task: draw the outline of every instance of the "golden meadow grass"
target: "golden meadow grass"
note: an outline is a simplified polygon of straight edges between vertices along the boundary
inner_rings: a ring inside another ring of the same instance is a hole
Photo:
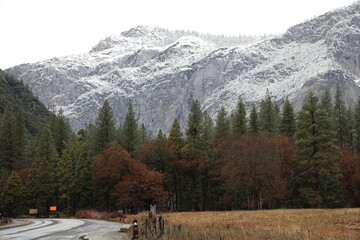
[[[212,239],[216,240],[239,239],[335,239],[343,240],[354,239],[360,239],[360,209],[299,209],[293,210],[273,210],[251,211],[204,212],[166,213],[161,215],[165,217],[166,224],[165,233],[160,239],[165,240],[190,239]],[[152,239],[149,236],[141,239]],[[138,215],[139,219],[144,218]]]

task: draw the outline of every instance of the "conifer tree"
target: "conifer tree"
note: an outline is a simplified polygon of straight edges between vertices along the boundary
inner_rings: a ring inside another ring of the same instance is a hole
[[[249,126],[249,128],[250,132],[257,133],[259,130],[259,124],[258,115],[255,105],[253,105],[250,113]]]
[[[214,159],[215,138],[215,130],[213,121],[211,117],[206,110],[204,113],[203,111],[203,119],[202,124],[203,126],[201,130],[200,142],[200,146],[199,150],[202,157],[207,164],[208,166]]]
[[[321,103],[322,107],[326,110],[330,117],[331,116],[333,115],[333,107],[330,94],[329,91],[326,90],[322,96],[321,99]]]
[[[82,141],[78,141],[76,145],[76,154],[75,171],[76,175],[75,182],[75,195],[74,200],[76,200],[74,208],[74,213],[78,209],[82,209],[87,208],[91,206],[92,200],[92,190],[93,192],[92,184],[91,161],[90,156],[89,158],[88,153],[86,150],[86,143]]]
[[[120,132],[121,130],[121,136],[120,142],[121,146],[131,154],[132,154],[135,149],[136,146],[139,142],[140,141],[138,124],[135,115],[132,104],[131,103],[128,107],[128,111],[125,117],[125,121],[123,123]]]
[[[347,110],[345,106],[345,104],[343,100],[341,91],[339,85],[337,85],[336,93],[335,98],[334,111],[333,109],[335,127],[336,135],[337,140],[339,144],[343,145],[349,142],[349,129],[347,115]]]
[[[174,145],[181,147],[182,146],[184,142],[183,137],[183,133],[181,131],[179,123],[177,119],[175,119],[172,125],[172,127],[170,131],[169,137],[169,141]]]
[[[215,134],[216,141],[218,142],[222,140],[230,134],[230,120],[228,116],[228,114],[224,107],[222,106],[220,110],[218,111],[216,119]]]
[[[274,122],[274,134],[279,134],[280,130],[281,122],[281,118],[280,109],[278,105],[274,103],[273,106]]]
[[[50,205],[56,203],[57,199],[58,184],[57,183],[58,179],[57,172],[58,156],[53,139],[53,138],[48,126],[45,126],[42,130],[38,139],[36,143],[36,158],[33,163],[30,172],[27,184],[27,191],[29,195],[29,201],[32,208],[36,208],[47,217],[49,214],[49,209]]]
[[[25,189],[22,183],[21,182],[19,177],[15,171],[14,170],[7,180],[3,188],[2,193],[0,193],[0,208],[1,208],[6,212],[6,216],[9,217],[15,217],[20,214],[24,212]]]
[[[63,154],[60,159],[59,162],[58,167],[59,177],[60,175],[59,182],[59,188],[60,200],[63,201],[64,208],[63,211],[64,212],[68,214],[68,216],[70,215],[72,204],[73,206],[73,201],[75,189],[75,181],[76,173],[74,172],[75,168],[75,162],[70,153],[67,149],[64,149]]]
[[[201,175],[201,162],[202,160],[200,155],[201,141],[201,135],[203,124],[203,118],[200,104],[197,100],[193,100],[188,119],[188,127],[186,130],[186,144],[183,150],[183,156],[187,163],[190,167],[186,167],[183,173],[185,177],[183,180],[183,184],[179,190],[181,194],[180,196],[181,208],[189,210],[199,210],[198,202],[201,197],[201,185],[200,181]]]
[[[151,135],[146,128],[144,124],[141,124],[141,126],[139,130],[139,143],[142,144],[140,143],[145,143],[147,141],[151,139]]]
[[[322,105],[318,103],[318,98],[311,92],[306,99],[298,116],[298,123],[296,135],[296,144],[297,148],[296,159],[294,163],[294,168],[295,174],[293,180],[293,186],[294,194],[300,206],[305,207],[341,207],[343,202],[339,180],[339,168],[335,158],[338,156],[338,150],[335,144],[335,134],[332,130],[331,125],[331,118],[326,110]]]
[[[57,114],[53,114],[51,115],[49,123],[50,129],[52,133],[55,145],[59,156],[61,156],[62,152],[65,148],[65,143],[68,141],[71,131],[70,125],[63,113],[63,112],[62,108]]]
[[[260,107],[259,120],[259,127],[261,132],[268,133],[272,133],[272,134],[276,133],[277,129],[277,118],[276,113],[274,109],[274,105],[269,95],[267,95],[265,99],[261,103]]]
[[[293,107],[288,100],[287,98],[286,100],[283,107],[283,111],[281,117],[280,133],[284,136],[292,137],[294,135],[295,131],[295,116],[294,112]]]
[[[76,209],[90,206],[91,190],[91,168],[90,170],[91,163],[89,158],[84,148],[84,142],[76,138],[78,136],[72,135],[69,140],[66,144],[61,158],[58,165],[59,179],[59,188],[60,198],[63,204],[65,212],[72,216],[76,211]]]
[[[234,114],[233,123],[233,132],[236,134],[243,134],[247,131],[246,114],[245,106],[243,102],[241,97],[239,97],[236,110]]]
[[[201,186],[201,192],[203,201],[202,206],[202,210],[208,210],[212,209],[214,200],[213,191],[214,185],[213,176],[213,172],[215,165],[215,133],[214,124],[212,119],[209,114],[205,111],[203,113],[203,117],[200,140],[200,145],[199,152],[202,162],[203,167],[201,173],[201,180],[200,178]]]
[[[108,143],[115,140],[115,122],[113,118],[113,112],[108,101],[105,101],[99,112],[98,116],[95,122],[94,131],[94,138],[93,155],[98,154],[103,151],[107,143]]]
[[[161,129],[159,129],[157,136],[157,140],[160,141],[161,140],[165,140],[166,142],[167,138],[166,135],[163,133]]]
[[[354,110],[353,110],[349,108],[347,111],[346,115],[347,123],[347,130],[346,139],[348,147],[354,151],[354,143],[355,145],[354,138],[355,140],[354,133],[355,129],[354,128]]]
[[[189,148],[196,149],[199,147],[200,136],[201,132],[202,116],[201,108],[200,104],[198,100],[196,100],[192,102],[192,104],[188,119],[188,128],[186,129],[187,145]]]

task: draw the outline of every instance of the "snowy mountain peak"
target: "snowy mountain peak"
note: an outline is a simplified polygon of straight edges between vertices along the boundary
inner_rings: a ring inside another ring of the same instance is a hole
[[[122,36],[132,38],[137,38],[146,36],[151,35],[156,37],[156,34],[153,28],[148,27],[146,26],[140,25],[138,26],[130,29],[126,31],[121,33]]]
[[[353,106],[360,94],[360,88],[355,82],[360,80],[360,4],[355,4],[349,7],[336,10],[292,27],[280,37],[264,40],[244,36],[234,37],[217,36],[186,31],[170,31],[165,29],[140,26],[133,28],[118,35],[111,36],[99,42],[90,53],[53,59],[33,64],[15,66],[7,71],[22,79],[50,109],[63,109],[75,130],[84,127],[95,120],[98,110],[105,100],[109,100],[114,112],[114,118],[119,122],[123,121],[129,102],[133,105],[140,123],[145,123],[149,129],[156,133],[159,129],[169,131],[173,121],[176,117],[184,130],[192,100],[198,99],[204,109],[214,116],[223,104],[229,111],[235,108],[238,97],[241,96],[248,108],[253,104],[257,105],[269,92],[273,100],[280,104],[288,97],[298,111],[307,94],[311,91],[320,94],[327,90],[334,96],[338,83],[343,91],[344,101],[349,106]]]

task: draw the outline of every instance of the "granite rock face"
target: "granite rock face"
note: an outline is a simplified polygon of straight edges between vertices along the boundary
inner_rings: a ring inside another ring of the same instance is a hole
[[[220,42],[227,42],[231,40],[198,35],[192,35],[187,32],[172,32],[164,29],[139,26],[116,36],[111,36],[101,41],[87,54],[56,58],[36,63],[16,66],[6,70],[24,81],[48,108],[56,110],[63,109],[72,126],[76,130],[94,121],[101,106],[106,99],[111,103],[116,121],[121,123],[125,116],[128,104],[132,102],[140,123],[144,123],[151,131],[156,132],[160,129],[168,132],[174,119],[177,118],[184,129],[192,100],[198,99],[204,109],[214,116],[223,104],[229,110],[233,110],[240,95],[248,108],[253,104],[258,104],[268,93],[280,106],[288,97],[298,111],[306,96],[312,91],[320,95],[327,89],[333,97],[338,84],[341,89],[346,105],[352,107],[360,95],[360,89],[358,85],[360,78],[360,3],[355,3],[348,7],[331,12],[292,27],[281,36],[264,40],[248,39],[222,47]]]

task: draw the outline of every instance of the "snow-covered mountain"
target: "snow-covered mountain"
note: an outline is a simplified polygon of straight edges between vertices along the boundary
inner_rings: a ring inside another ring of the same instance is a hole
[[[184,128],[192,100],[197,99],[201,102],[203,109],[214,115],[222,104],[229,110],[233,110],[240,95],[249,107],[262,101],[267,92],[280,104],[288,97],[298,110],[305,96],[311,91],[321,95],[326,89],[333,95],[338,83],[341,88],[346,104],[351,107],[360,95],[360,89],[358,85],[360,81],[360,2],[351,6],[333,11],[311,20],[292,27],[281,36],[265,40],[250,38],[226,38],[181,31],[172,32],[164,29],[139,26],[116,36],[111,36],[101,41],[87,54],[68,56],[35,63],[16,66],[7,70],[24,81],[40,99],[51,109],[63,109],[74,129],[79,129],[94,121],[103,102],[107,99],[112,106],[116,120],[120,122],[124,119],[128,104],[132,102],[140,123],[145,123],[149,129],[155,132],[160,128],[168,132],[174,119],[178,118]]]

